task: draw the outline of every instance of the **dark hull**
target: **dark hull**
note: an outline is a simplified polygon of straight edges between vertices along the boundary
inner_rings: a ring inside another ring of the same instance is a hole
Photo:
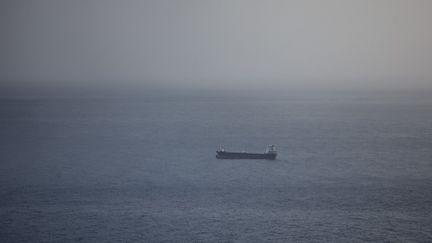
[[[275,160],[277,155],[276,153],[261,153],[263,154],[256,153],[236,152],[231,152],[217,151],[216,159],[260,159]]]

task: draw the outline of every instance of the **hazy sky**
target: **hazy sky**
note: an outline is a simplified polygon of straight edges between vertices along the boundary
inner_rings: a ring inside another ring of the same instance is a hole
[[[0,79],[4,82],[40,82],[44,81],[63,82],[132,82],[170,86],[213,88],[217,87],[294,88],[432,88],[432,0],[319,0],[278,1],[266,0],[257,1],[221,0],[157,0],[153,1],[111,0],[1,0],[0,5]]]

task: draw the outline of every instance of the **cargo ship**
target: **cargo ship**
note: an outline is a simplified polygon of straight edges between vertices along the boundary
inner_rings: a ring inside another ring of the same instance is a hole
[[[216,158],[219,159],[258,159],[275,160],[277,156],[277,152],[275,146],[273,145],[269,145],[266,150],[265,153],[257,153],[237,152],[227,152],[221,145],[220,149],[216,151]]]

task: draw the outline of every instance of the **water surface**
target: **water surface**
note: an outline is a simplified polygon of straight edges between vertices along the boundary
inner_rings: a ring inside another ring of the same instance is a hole
[[[1,99],[0,104],[0,242],[53,242],[76,241],[90,242],[171,241],[242,241],[246,242],[285,241],[432,241],[432,102],[413,98],[355,98],[345,97],[229,100],[220,99],[172,100],[108,99]],[[277,161],[247,160],[215,160],[215,150],[223,143],[226,149],[260,152],[270,143],[277,144],[279,156]]]

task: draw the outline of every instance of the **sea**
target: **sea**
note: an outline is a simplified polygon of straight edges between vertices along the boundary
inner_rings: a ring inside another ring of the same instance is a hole
[[[186,96],[155,98],[45,98],[0,98],[0,242],[368,242],[432,242],[432,98],[426,96],[339,94],[327,95],[264,97],[190,97]],[[277,160],[217,160],[215,152],[222,144],[227,151],[263,152],[268,144],[275,144],[278,151]]]

